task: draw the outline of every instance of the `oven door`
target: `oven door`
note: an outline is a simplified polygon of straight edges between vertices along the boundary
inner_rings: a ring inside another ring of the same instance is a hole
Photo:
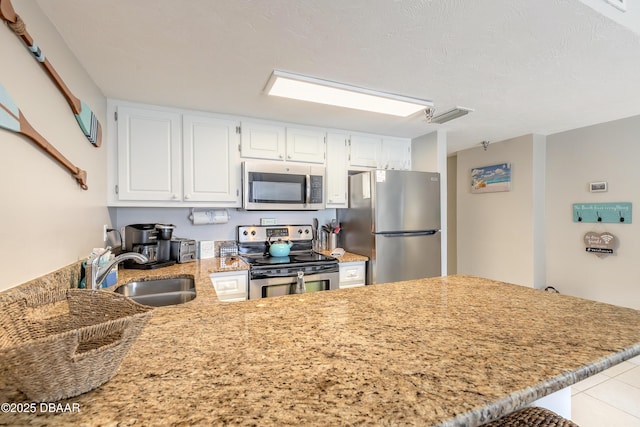
[[[278,296],[293,294],[296,288],[297,282],[297,277],[270,277],[272,278],[251,279],[249,289],[249,300]],[[339,272],[329,272],[325,273],[313,274],[304,276],[305,281],[306,293],[321,291],[339,289]]]

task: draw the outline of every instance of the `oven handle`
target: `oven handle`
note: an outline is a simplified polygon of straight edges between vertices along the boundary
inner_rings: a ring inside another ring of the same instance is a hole
[[[311,178],[310,174],[307,174],[305,178],[306,182],[305,195],[305,202],[308,206],[311,202],[311,188],[310,190],[311,184]]]

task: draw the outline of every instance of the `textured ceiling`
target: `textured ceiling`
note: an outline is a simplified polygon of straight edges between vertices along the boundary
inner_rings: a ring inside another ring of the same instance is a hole
[[[106,97],[155,104],[413,138],[440,129],[447,129],[450,153],[479,144],[481,140],[498,141],[530,133],[547,134],[640,114],[640,37],[636,32],[607,18],[579,0],[267,0],[65,0],[37,1]],[[421,115],[403,119],[268,97],[261,91],[274,68],[389,92],[433,100],[440,113],[457,105],[473,108],[476,112],[442,125],[428,124]]]

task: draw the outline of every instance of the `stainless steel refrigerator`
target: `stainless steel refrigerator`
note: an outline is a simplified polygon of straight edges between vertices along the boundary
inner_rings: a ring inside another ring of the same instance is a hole
[[[367,266],[367,284],[372,284],[441,276],[440,190],[440,173],[388,170],[374,170],[349,176],[349,208],[336,210],[341,227],[339,243],[346,251],[370,257]]]

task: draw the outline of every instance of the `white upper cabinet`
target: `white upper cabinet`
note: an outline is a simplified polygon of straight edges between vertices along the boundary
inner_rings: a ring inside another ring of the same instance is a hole
[[[111,172],[108,180],[115,190],[109,193],[109,206],[128,206],[171,207],[179,206],[208,207],[241,207],[241,167],[239,157],[239,121],[211,114],[184,111],[168,108],[131,103],[124,101],[108,100],[108,110],[113,113],[108,124],[110,142],[115,142],[109,146],[109,168]]]
[[[411,140],[404,138],[385,138],[382,139],[381,152],[378,168],[396,170],[410,170],[411,166]]]
[[[352,134],[350,137],[349,158],[349,169],[354,170],[370,169],[374,168],[383,169],[410,170],[411,166],[411,140],[407,138],[402,138],[382,137],[375,135]]]
[[[196,115],[184,114],[183,119],[184,189],[184,202],[230,202],[232,206],[240,206],[241,198],[240,185],[239,136],[237,132],[237,122],[215,118],[205,115]]]
[[[411,140],[407,139],[336,130],[327,133],[324,129],[232,116],[134,103],[125,101],[109,99],[107,103],[108,173],[107,179],[109,187],[108,206],[177,207],[241,207],[241,164],[243,158],[249,158],[325,165],[325,203],[327,208],[347,207],[348,175],[350,170],[357,171],[377,168],[411,170]]]
[[[118,106],[117,111],[117,144],[118,196],[119,200],[154,201],[178,201],[182,199],[181,185],[182,181],[181,158],[181,125],[180,114],[174,112],[153,110],[126,106]]]
[[[289,161],[295,161],[311,163],[319,163],[321,164],[325,162],[326,148],[325,140],[326,134],[325,132],[310,128],[296,127],[286,127],[286,159]]]
[[[281,125],[257,121],[242,121],[241,128],[241,157],[246,158],[253,158],[269,160],[281,160],[323,164],[325,160],[325,132],[316,129],[303,127],[287,127]]]
[[[348,157],[348,145],[349,137],[347,134],[333,133],[327,133],[327,140],[326,187],[326,208],[347,207],[348,167],[347,159]]]
[[[286,147],[284,126],[277,125],[255,121],[242,121],[241,126],[241,157],[275,160],[284,160]]]
[[[374,168],[378,167],[380,155],[381,141],[380,137],[370,135],[352,134],[350,138],[349,165],[350,168]]]

